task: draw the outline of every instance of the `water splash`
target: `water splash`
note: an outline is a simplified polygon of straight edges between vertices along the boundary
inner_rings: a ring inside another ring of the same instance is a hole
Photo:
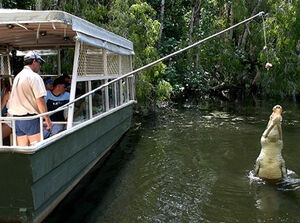
[[[251,186],[253,183],[261,184],[265,184],[266,182],[262,179],[256,176],[255,175],[254,170],[251,170],[248,174],[249,182]]]
[[[282,191],[296,191],[300,189],[300,180],[295,172],[291,170],[287,170],[287,177],[281,180],[275,181],[267,181],[256,176],[255,175],[254,170],[250,170],[252,171],[249,171],[248,176],[250,185],[257,184],[261,185],[262,184],[273,183],[277,190]]]
[[[281,181],[277,182],[276,185],[278,190],[283,191],[296,191],[300,189],[300,180],[295,172],[291,170],[287,170],[287,177]]]

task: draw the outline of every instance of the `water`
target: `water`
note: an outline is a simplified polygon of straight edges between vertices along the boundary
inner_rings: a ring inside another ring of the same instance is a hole
[[[228,222],[300,222],[300,177],[296,175],[300,173],[300,147],[299,143],[300,125],[300,106],[287,103],[281,104],[284,110],[282,127],[284,144],[283,157],[289,170],[289,177],[284,181],[271,185],[250,175],[260,151],[260,137],[266,126],[272,108],[275,104],[267,103],[257,105],[220,104],[216,106],[198,105],[187,105],[181,108],[166,109],[142,120],[135,120],[132,128],[122,140],[120,144],[100,169],[95,170],[65,199],[45,221],[49,223],[64,222],[88,222],[92,223],[113,222]]]

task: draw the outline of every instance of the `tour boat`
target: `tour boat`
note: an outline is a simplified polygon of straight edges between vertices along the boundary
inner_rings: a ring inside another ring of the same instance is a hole
[[[88,172],[91,168],[105,156],[131,126],[133,106],[136,102],[135,95],[134,76],[130,75],[134,53],[132,42],[71,14],[61,11],[39,11],[8,9],[0,9],[0,78],[12,83],[18,67],[23,55],[30,50],[36,50],[47,61],[42,67],[41,76],[55,78],[62,75],[67,75],[71,77],[70,92],[70,102],[57,109],[46,114],[50,115],[62,110],[67,111],[66,130],[45,139],[41,133],[41,141],[33,145],[27,146],[18,146],[16,142],[15,120],[35,118],[39,117],[41,129],[43,128],[43,114],[29,117],[12,117],[6,116],[0,117],[1,123],[9,123],[12,128],[12,133],[9,139],[0,140],[0,222],[41,222]],[[81,114],[75,118],[74,113],[79,102],[84,104]],[[68,70],[65,61],[66,57],[72,57],[70,69],[70,73],[64,73]],[[45,72],[44,66],[47,66],[52,73]],[[0,127],[0,139],[2,139],[2,131]],[[81,95],[77,94],[80,89]]]

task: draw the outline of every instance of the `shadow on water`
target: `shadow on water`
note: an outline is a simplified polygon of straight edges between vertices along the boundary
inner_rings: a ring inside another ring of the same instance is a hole
[[[46,223],[82,223],[88,222],[91,212],[97,208],[99,204],[105,202],[105,195],[109,194],[113,187],[118,187],[118,177],[126,167],[127,163],[134,158],[135,142],[139,140],[140,135],[138,130],[140,123],[135,122],[131,128],[122,138],[112,151],[105,159],[104,161],[97,164],[80,182],[43,222]],[[110,195],[110,199],[114,199],[114,195]]]
[[[255,201],[255,206],[257,209],[257,222],[299,222],[299,211],[298,207],[300,206],[299,200],[300,198],[297,192],[300,188],[300,180],[296,174],[292,171],[288,170],[288,175],[285,179],[274,182],[268,182],[254,176],[251,170],[249,176],[251,188],[251,192]],[[287,207],[291,207],[286,213],[285,210]]]
[[[121,142],[108,158],[106,162],[94,169],[63,201],[44,222],[53,223],[62,222],[66,223],[135,222],[228,222],[300,222],[300,189],[300,179],[295,175],[300,173],[299,161],[300,153],[299,143],[300,125],[300,105],[280,102],[284,109],[282,126],[284,146],[283,153],[287,168],[296,172],[289,171],[289,177],[285,180],[272,185],[258,180],[253,182],[247,174],[253,170],[255,161],[260,151],[260,137],[265,128],[273,106],[280,103],[265,103],[261,102],[257,104],[231,104],[221,103],[193,105],[188,104],[170,109],[162,109],[153,115],[141,120],[134,120],[132,129],[122,138]]]

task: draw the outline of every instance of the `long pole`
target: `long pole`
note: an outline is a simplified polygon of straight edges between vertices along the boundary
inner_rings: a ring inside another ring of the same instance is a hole
[[[184,48],[170,54],[150,63],[137,69],[123,75],[98,87],[91,91],[87,93],[64,105],[61,107],[66,107],[71,104],[78,100],[82,99],[88,95],[92,94],[97,91],[115,82],[119,81],[124,78],[137,73],[150,67],[158,63],[174,56],[190,49],[206,41],[224,33],[240,25],[248,22],[259,16],[263,16],[264,12],[262,11],[257,14],[234,25],[226,29],[212,35],[194,43]]]

